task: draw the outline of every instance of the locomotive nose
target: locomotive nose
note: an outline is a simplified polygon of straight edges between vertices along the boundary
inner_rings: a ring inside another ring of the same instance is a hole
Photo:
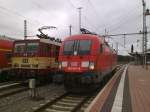
[[[95,68],[95,62],[93,61],[88,61],[90,60],[84,61],[80,59],[81,60],[77,59],[79,60],[74,60],[70,59],[72,60],[68,59],[70,60],[62,61],[59,63],[59,68],[66,71],[67,72],[79,72],[90,71],[88,70],[92,71],[91,70],[93,71]]]
[[[84,84],[89,84],[93,81],[92,80],[90,76],[85,76],[81,78],[81,82]]]

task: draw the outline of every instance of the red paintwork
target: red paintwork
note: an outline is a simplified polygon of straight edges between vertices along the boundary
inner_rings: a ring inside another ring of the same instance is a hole
[[[13,44],[13,41],[11,40],[6,39],[8,40],[4,39],[6,40],[3,39],[0,39],[0,70],[1,70],[11,67],[11,64],[10,59],[8,59],[6,55],[9,53],[10,55],[11,53],[12,48]]]
[[[115,51],[113,49],[113,51],[110,50],[109,46],[105,46],[104,52],[102,53],[98,52],[101,50],[99,50],[100,48],[100,44],[104,43],[101,38],[95,35],[86,34],[82,34],[80,35],[76,35],[66,38],[62,44],[61,49],[60,47],[59,62],[66,61],[70,63],[71,62],[77,62],[78,64],[78,66],[74,67],[68,67],[70,66],[61,69],[65,72],[82,72],[89,71],[89,69],[88,68],[84,68],[80,67],[82,61],[92,61],[96,63],[94,71],[98,71],[103,72],[108,71],[115,65],[116,65],[117,60],[117,56]],[[81,39],[86,40],[86,39],[89,40],[89,39],[92,40],[91,52],[89,55],[77,56],[79,55],[75,56],[70,55],[68,56],[64,56],[63,53],[64,42],[70,40],[83,40]],[[111,53],[112,51],[113,53]]]
[[[23,43],[30,43],[28,42],[32,43],[35,42],[39,43],[39,39],[35,39],[33,40],[18,40],[14,41],[13,48],[13,57],[22,57],[26,56],[26,52],[22,53],[16,53],[14,52],[15,44],[18,43],[18,44]],[[35,53],[31,55],[29,53],[28,56],[33,57],[38,55],[39,54]]]
[[[66,38],[62,44],[59,55],[59,63],[60,63],[59,67],[64,75],[64,86],[67,91],[76,92],[87,92],[96,88],[103,79],[105,77],[111,72],[113,71],[116,65],[117,61],[117,56],[116,52],[105,43],[102,39],[96,35],[88,34],[79,34],[81,35],[76,35]],[[82,55],[81,56],[78,52],[80,48],[79,47],[79,40],[91,40],[91,44],[90,53]],[[63,51],[64,49],[64,43],[70,40],[76,40],[76,45],[75,43],[76,48],[73,48],[77,50],[72,52],[75,52],[70,54],[72,55],[64,55]],[[83,62],[87,62],[92,63],[92,67],[91,65],[86,63],[86,67],[83,67],[81,66]],[[101,45],[103,45],[103,53],[101,50]],[[65,65],[66,67],[63,66]],[[88,87],[89,89],[86,88]],[[78,51],[77,49],[78,47]],[[62,63],[63,61],[63,65]],[[94,67],[93,65],[94,63]]]
[[[31,40],[16,40],[13,45],[13,48],[14,48],[16,43],[26,43],[27,46],[27,43],[32,43],[36,42],[39,43],[38,51],[36,53],[32,53],[32,54],[26,52],[22,53],[16,53],[15,54],[14,49],[13,50],[13,57],[36,57],[34,56],[39,57],[55,57],[54,52],[54,47],[53,49],[54,45],[49,45],[50,49],[50,52],[44,52],[44,48],[46,44],[47,43],[44,43],[40,42],[40,39],[31,39],[33,40],[29,39]]]

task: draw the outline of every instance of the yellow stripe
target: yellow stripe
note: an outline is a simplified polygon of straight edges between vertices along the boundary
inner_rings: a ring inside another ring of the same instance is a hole
[[[11,51],[11,49],[1,49],[0,47],[0,51]]]
[[[12,65],[18,64],[20,68],[24,68],[23,66],[27,66],[25,68],[30,68],[31,69],[33,65],[34,65],[38,64],[38,68],[36,69],[43,68],[44,69],[50,67],[56,67],[58,64],[55,63],[55,58],[45,57],[12,57]],[[27,62],[25,63],[22,61],[25,59],[27,59]]]

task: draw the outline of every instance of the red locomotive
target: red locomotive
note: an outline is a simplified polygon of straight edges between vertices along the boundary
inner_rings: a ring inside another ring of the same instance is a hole
[[[33,77],[38,79],[38,81],[45,81],[48,79],[52,79],[52,73],[56,72],[58,67],[58,58],[59,50],[61,43],[61,42],[54,39],[47,39],[41,38],[43,39],[36,39],[20,40],[16,40],[13,45],[13,49],[12,64],[13,71],[12,71],[15,77],[15,79],[24,80],[28,79],[29,78],[33,78]]]
[[[117,55],[114,49],[113,49],[98,36],[93,34],[80,34],[78,35],[74,35],[69,37],[64,40],[60,49],[59,58],[59,67],[64,73],[64,85],[67,91],[75,92],[79,92],[88,91],[95,88],[103,79],[108,73],[113,72],[111,71],[115,68],[117,61]]]
[[[8,74],[8,72],[11,68],[11,56],[13,43],[13,39],[7,37],[1,36],[0,39],[0,80],[2,81],[7,80]]]

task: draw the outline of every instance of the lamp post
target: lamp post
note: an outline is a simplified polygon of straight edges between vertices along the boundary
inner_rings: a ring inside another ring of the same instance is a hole
[[[78,8],[79,12],[79,35],[81,33],[80,28],[81,30],[81,11],[82,7],[80,7]]]
[[[143,66],[145,63],[146,66],[146,70],[147,68],[147,55],[146,57],[147,51],[147,31],[146,20],[146,16],[150,15],[149,10],[150,9],[146,9],[146,4],[144,0],[142,0],[143,6],[143,43],[142,41],[143,45],[142,46],[143,50],[142,48],[143,52]]]
[[[147,26],[145,26],[146,33],[145,38],[146,45],[145,54],[145,59],[146,69],[148,69],[147,62],[147,40],[148,42],[147,37]],[[149,9],[146,9],[145,16],[146,16],[150,15]]]

